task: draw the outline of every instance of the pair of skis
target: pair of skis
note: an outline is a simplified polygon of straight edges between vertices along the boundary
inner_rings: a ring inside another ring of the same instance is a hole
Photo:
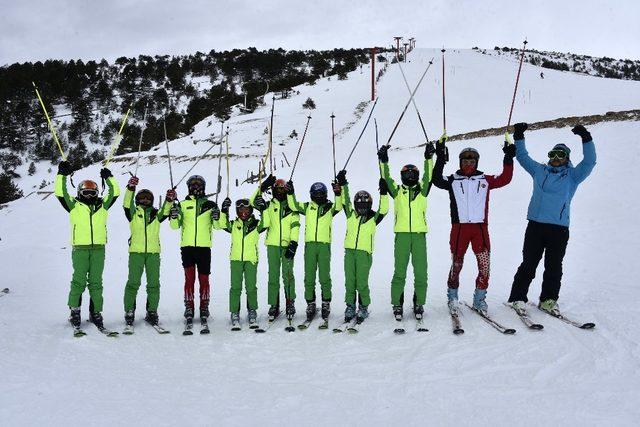
[[[508,335],[512,335],[516,333],[515,329],[506,327],[498,322],[484,311],[476,309],[465,302],[463,304],[473,312],[479,315],[486,323],[503,334]],[[452,323],[452,331],[454,335],[461,335],[465,332],[461,325],[459,305],[449,306],[449,312]]]
[[[550,312],[543,309],[530,303],[530,306],[535,306],[541,311],[566,323],[570,325],[578,328],[588,330],[595,328],[595,323],[591,322],[580,322],[568,317],[560,312]],[[526,312],[522,313],[523,312],[517,310],[510,305],[505,303],[509,307],[513,309],[518,316],[527,327],[532,330],[541,330],[544,328],[542,324],[535,323],[529,316]]]
[[[99,331],[101,333],[109,337],[116,337],[120,334],[116,331],[112,331],[108,329],[103,326],[99,326],[94,324]],[[87,333],[80,327],[82,326],[73,326],[73,336],[77,338],[82,337],[87,335]],[[93,323],[88,319],[87,318],[87,322]]]
[[[182,334],[184,336],[189,336],[193,335],[193,329],[194,325],[193,322],[193,318],[187,318],[185,321],[185,327]],[[208,318],[200,318],[201,325],[200,334],[202,335],[209,334],[210,330],[208,324]]]
[[[145,321],[145,323],[149,324],[154,330],[160,334],[169,334],[171,330],[168,330],[158,324],[153,324]],[[133,335],[134,333],[134,326],[132,325],[125,325],[123,332],[124,335]]]
[[[341,325],[333,329],[333,333],[342,333],[346,332],[350,334],[358,334],[359,330],[365,319],[357,316],[353,317],[355,318],[349,320],[345,320]]]
[[[429,332],[428,328],[425,326],[423,317],[422,316],[415,318],[416,322],[415,329],[416,332]],[[401,315],[395,317],[395,320],[401,324],[398,327],[394,328],[394,333],[400,335],[404,334],[406,331],[403,318]]]

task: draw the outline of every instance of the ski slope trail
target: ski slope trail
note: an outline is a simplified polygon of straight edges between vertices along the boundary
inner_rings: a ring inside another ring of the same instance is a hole
[[[282,320],[263,335],[248,330],[243,302],[243,331],[229,332],[229,235],[213,232],[210,335],[182,336],[183,278],[179,252],[179,234],[163,224],[160,321],[171,333],[163,336],[144,323],[144,284],[139,292],[135,335],[106,338],[87,322],[86,298],[82,315],[87,337],[73,339],[66,303],[71,272],[68,215],[53,196],[42,200],[34,194],[0,209],[0,253],[3,275],[1,287],[12,291],[0,299],[1,418],[6,425],[61,424],[72,418],[90,425],[260,424],[339,425],[441,424],[518,425],[635,425],[640,414],[640,330],[640,301],[634,273],[640,231],[635,225],[640,183],[628,169],[640,162],[637,143],[640,121],[601,123],[590,127],[599,160],[591,176],[580,186],[572,203],[571,235],[565,261],[560,306],[568,315],[597,324],[593,331],[579,330],[534,309],[531,318],[545,326],[543,331],[529,331],[505,305],[521,253],[532,179],[516,164],[513,183],[492,193],[490,217],[492,264],[488,301],[490,314],[501,323],[518,331],[514,336],[503,336],[468,309],[462,309],[463,335],[453,335],[446,303],[446,279],[450,264],[448,194],[434,187],[429,196],[428,223],[429,283],[425,319],[426,333],[415,332],[412,318],[405,321],[406,334],[396,335],[389,299],[393,262],[393,219],[391,213],[378,228],[370,284],[372,297],[371,314],[356,335],[331,333],[344,311],[343,241],[346,223],[342,213],[334,219],[332,253],[333,300],[330,329],[319,332],[317,319],[306,331],[285,332]],[[274,134],[276,174],[289,178],[283,152],[292,165],[299,141],[287,137],[295,128],[300,138],[309,112],[300,106],[310,96],[317,105],[294,178],[299,200],[307,201],[309,186],[316,181],[329,182],[333,175],[330,113],[336,113],[338,168],[342,166],[369,113],[368,68],[350,73],[347,80],[323,79],[285,100],[276,100]],[[544,69],[545,80],[539,78],[540,69],[525,63],[513,121],[534,121],[639,108],[640,82],[613,80]],[[447,51],[447,125],[450,134],[506,125],[517,63],[467,50]],[[258,159],[266,153],[264,129],[269,119],[270,104],[250,114],[234,116],[229,120],[231,152],[231,198],[250,196],[256,184],[234,185],[256,170]],[[122,301],[127,274],[128,225],[119,199],[111,210],[104,279],[104,326],[119,331],[124,327]],[[412,86],[433,56],[436,60],[415,97],[431,139],[441,134],[441,115],[439,50],[417,49],[403,66]],[[379,81],[376,116],[383,144],[409,96],[395,63]],[[363,188],[373,193],[376,207],[378,176],[372,122],[347,169],[351,193]],[[169,142],[176,180],[193,164],[188,159],[203,153],[221,128],[213,117],[198,124],[192,135]],[[396,180],[403,163],[414,163],[422,169],[422,148],[409,148],[424,141],[411,105],[391,144],[390,167]],[[527,131],[527,145],[532,157],[542,162],[552,145],[562,141],[571,147],[574,164],[582,158],[580,140],[567,128]],[[451,160],[444,173],[453,173],[460,149],[471,145],[480,151],[480,170],[499,174],[502,160],[501,137],[450,142]],[[163,196],[169,184],[164,145],[142,154],[139,185]],[[266,253],[261,243],[258,271],[259,322],[266,326]],[[475,260],[469,250],[460,279],[461,299],[471,302],[476,271]],[[298,324],[304,319],[302,244],[295,260]],[[193,171],[207,178],[209,193],[215,189],[217,158],[205,158]],[[111,166],[122,188],[126,183],[130,162],[119,158]],[[75,181],[98,176],[99,164],[76,172]],[[542,274],[540,267],[528,296],[536,303]],[[33,176],[34,182],[54,179],[52,174]],[[186,195],[183,183],[177,189],[180,199]],[[405,291],[410,295],[413,284],[409,278]]]

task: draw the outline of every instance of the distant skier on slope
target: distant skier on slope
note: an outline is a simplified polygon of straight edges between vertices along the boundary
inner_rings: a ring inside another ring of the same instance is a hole
[[[159,320],[157,313],[160,295],[160,225],[169,215],[171,204],[175,198],[175,190],[169,190],[165,201],[160,211],[153,206],[154,196],[150,190],[142,189],[135,193],[139,180],[136,176],[132,176],[127,184],[123,201],[124,214],[129,222],[131,235],[129,241],[128,279],[125,287],[124,298],[125,321],[126,325],[132,327],[135,319],[136,298],[143,273],[146,272],[146,284],[147,296],[145,320],[152,325],[157,325]]]
[[[556,144],[548,154],[549,159],[546,164],[535,162],[528,154],[525,144],[524,132],[528,127],[526,123],[514,124],[514,137],[517,150],[516,158],[521,165],[533,178],[534,187],[527,214],[528,224],[525,234],[523,250],[523,260],[514,277],[509,302],[518,313],[526,313],[525,306],[529,286],[535,275],[537,266],[544,252],[545,257],[542,287],[538,306],[545,311],[557,314],[559,310],[557,302],[561,285],[562,271],[562,264],[569,237],[569,222],[571,201],[579,184],[589,176],[596,163],[595,145],[589,132],[581,125],[575,126],[571,131],[582,138],[583,159],[575,168],[570,160],[571,150],[564,144]]]
[[[120,192],[118,184],[109,169],[105,168],[101,169],[100,175],[106,182],[108,192],[105,198],[98,197],[99,192],[97,183],[90,180],[84,180],[78,185],[76,198],[71,197],[67,190],[67,177],[73,172],[68,161],[63,161],[59,163],[55,186],[55,194],[64,208],[70,213],[73,273],[68,300],[68,305],[71,311],[69,321],[76,329],[81,327],[81,297],[86,287],[90,295],[90,320],[100,329],[104,329],[103,320],[101,312],[103,308],[103,284],[102,277],[104,268],[105,252],[105,247],[107,240],[107,226],[108,210],[115,202]]]
[[[433,166],[432,158],[435,151],[434,143],[428,143],[425,148],[424,159],[424,173],[421,183],[418,168],[411,164],[405,165],[401,171],[401,177],[402,185],[397,185],[390,175],[388,163],[388,144],[379,148],[378,155],[382,177],[386,180],[390,194],[394,201],[394,210],[395,214],[394,229],[395,234],[394,253],[395,262],[394,271],[391,287],[391,299],[395,318],[401,320],[403,313],[404,289],[408,264],[411,258],[414,274],[414,284],[413,309],[416,319],[422,319],[426,300],[427,286],[427,259],[426,236],[428,229],[426,221],[427,198],[430,188],[430,184]]]
[[[506,141],[503,148],[504,155],[502,172],[497,176],[485,174],[478,169],[480,156],[477,150],[469,147],[462,150],[459,155],[459,169],[453,174],[443,178],[443,169],[447,160],[446,145],[446,136],[443,135],[436,145],[437,160],[434,167],[432,181],[435,186],[448,191],[450,200],[450,212],[452,225],[450,235],[450,248],[452,256],[452,262],[447,281],[447,293],[449,309],[453,311],[459,310],[458,295],[459,277],[469,243],[476,257],[478,270],[472,307],[480,311],[487,312],[486,294],[489,283],[490,263],[490,242],[488,226],[489,200],[490,190],[502,187],[510,183],[513,172],[513,159],[515,155],[515,145]]]

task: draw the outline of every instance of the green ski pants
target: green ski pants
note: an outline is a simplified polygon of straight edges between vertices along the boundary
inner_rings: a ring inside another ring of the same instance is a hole
[[[372,255],[365,251],[353,249],[345,249],[344,267],[345,275],[345,302],[347,305],[356,303],[356,290],[359,297],[359,301],[363,306],[367,306],[371,303],[370,296],[370,291],[368,282],[370,269],[372,264]]]
[[[230,261],[231,281],[231,285],[229,293],[229,309],[232,314],[240,311],[243,279],[245,284],[247,299],[247,308],[257,310],[258,306],[257,289],[257,263],[246,261]]]
[[[391,285],[391,301],[393,305],[403,305],[404,299],[404,289],[408,264],[411,257],[414,275],[414,303],[417,305],[424,305],[426,301],[427,285],[427,262],[426,233],[410,233],[404,232],[395,234],[394,255],[394,272]]]
[[[129,253],[128,268],[129,266],[128,279],[125,287],[124,298],[124,308],[125,312],[136,308],[136,299],[138,291],[141,285],[141,279],[143,274],[146,270],[146,285],[147,296],[146,311],[157,311],[160,295],[160,253]]]
[[[308,302],[315,302],[316,298],[315,288],[316,280],[316,271],[318,273],[321,290],[322,301],[331,301],[332,295],[331,291],[332,287],[330,272],[331,256],[331,247],[330,243],[314,242],[305,243],[304,262],[304,270],[305,300]]]
[[[101,312],[103,307],[103,293],[102,276],[104,268],[105,252],[104,246],[99,247],[85,248],[72,248],[72,260],[73,272],[68,299],[68,307],[73,308],[80,307],[83,291],[88,287],[92,303],[94,312]]]
[[[285,298],[294,301],[296,296],[295,289],[295,281],[293,269],[293,259],[287,259],[284,255],[287,247],[269,246],[268,244],[267,249],[268,273],[268,304],[272,306],[275,305],[279,306],[280,274],[282,271]]]

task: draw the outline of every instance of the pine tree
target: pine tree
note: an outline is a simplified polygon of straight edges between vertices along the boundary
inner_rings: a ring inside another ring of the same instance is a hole
[[[8,203],[19,198],[23,196],[22,191],[16,186],[11,177],[7,173],[2,173],[0,176],[0,204]]]
[[[36,171],[35,163],[32,161],[29,166],[28,169],[28,174],[29,176],[33,176]]]

